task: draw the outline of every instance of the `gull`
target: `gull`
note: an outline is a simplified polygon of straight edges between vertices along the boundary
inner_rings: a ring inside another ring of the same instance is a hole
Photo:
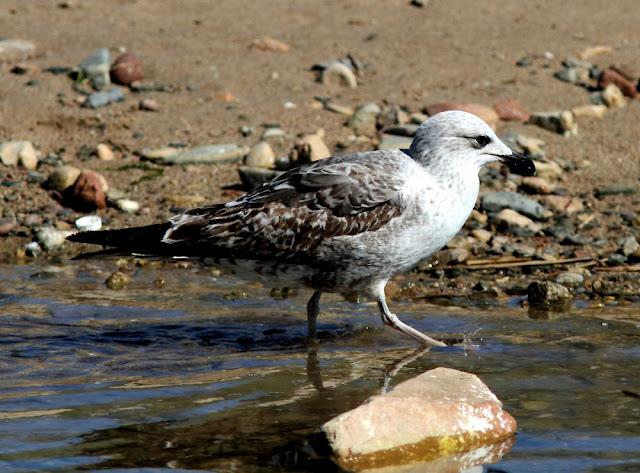
[[[385,284],[395,275],[409,270],[441,248],[460,231],[475,205],[479,190],[479,170],[486,164],[498,161],[507,164],[512,172],[533,176],[536,167],[529,158],[508,148],[482,119],[464,111],[448,111],[435,114],[418,127],[409,149],[362,152],[328,158],[295,168],[233,201],[191,209],[162,223],[139,227],[78,233],[69,237],[70,241],[103,245],[121,253],[177,257],[210,258],[223,267],[233,267],[239,277],[296,287],[301,285],[314,291],[307,304],[308,338],[315,341],[321,294],[326,292],[369,298],[377,302],[383,323],[428,346],[446,345],[402,322],[388,307],[384,292]]]

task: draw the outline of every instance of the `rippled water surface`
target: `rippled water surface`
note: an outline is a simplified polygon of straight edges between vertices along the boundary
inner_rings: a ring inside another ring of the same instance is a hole
[[[494,391],[519,422],[519,433],[511,451],[497,464],[483,466],[486,472],[640,472],[640,307],[586,309],[545,319],[531,318],[515,302],[511,308],[467,308],[393,302],[393,309],[408,323],[440,338],[463,339],[463,343],[425,353],[398,369],[415,351],[411,342],[381,326],[374,305],[354,305],[332,296],[323,299],[319,328],[322,340],[316,352],[306,350],[305,291],[284,300],[271,297],[269,289],[241,282],[231,276],[214,278],[209,270],[130,266],[133,283],[122,291],[107,291],[103,282],[114,267],[114,262],[86,262],[56,266],[0,266],[0,471],[169,471],[192,470],[226,472],[339,471],[327,458],[312,456],[307,445],[324,421],[364,401],[388,382],[392,385],[440,365],[477,373]]]

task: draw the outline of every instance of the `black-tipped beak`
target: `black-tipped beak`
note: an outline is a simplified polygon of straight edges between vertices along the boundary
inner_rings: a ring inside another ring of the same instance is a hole
[[[536,171],[535,165],[533,160],[521,153],[514,152],[510,155],[500,155],[498,156],[507,166],[510,172],[524,176],[531,176],[535,175]]]

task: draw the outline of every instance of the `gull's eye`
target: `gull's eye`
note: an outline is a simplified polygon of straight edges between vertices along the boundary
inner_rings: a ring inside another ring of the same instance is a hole
[[[482,148],[486,146],[491,142],[491,138],[485,135],[480,135],[478,136],[473,138],[474,141],[477,148]]]

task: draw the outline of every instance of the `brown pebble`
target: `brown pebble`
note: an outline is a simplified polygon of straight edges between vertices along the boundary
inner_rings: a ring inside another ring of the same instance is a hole
[[[70,194],[71,204],[78,209],[87,210],[102,209],[106,208],[106,199],[103,180],[99,174],[92,171],[83,171],[76,180],[74,185],[70,189]]]
[[[639,94],[634,83],[633,83],[617,71],[609,67],[601,76],[598,84],[600,89],[605,89],[610,84],[615,84],[622,92],[626,97],[634,98]]]
[[[155,111],[159,110],[159,106],[156,100],[148,98],[140,100],[139,105],[140,110],[151,111]]]
[[[281,41],[271,37],[265,37],[260,39],[255,40],[252,45],[255,49],[262,51],[276,52],[280,52],[284,53],[289,51],[290,48],[289,45]]]
[[[111,75],[113,82],[123,85],[130,85],[132,82],[144,80],[144,73],[142,64],[136,56],[130,53],[123,53],[115,60],[111,67]]]
[[[112,273],[105,282],[105,284],[109,289],[114,290],[121,290],[131,282],[130,276],[125,273],[119,271],[115,271],[117,272]]]
[[[530,117],[530,113],[526,111],[518,101],[513,99],[505,99],[495,104],[494,108],[500,120],[507,121],[520,121],[524,122],[528,121]]]

